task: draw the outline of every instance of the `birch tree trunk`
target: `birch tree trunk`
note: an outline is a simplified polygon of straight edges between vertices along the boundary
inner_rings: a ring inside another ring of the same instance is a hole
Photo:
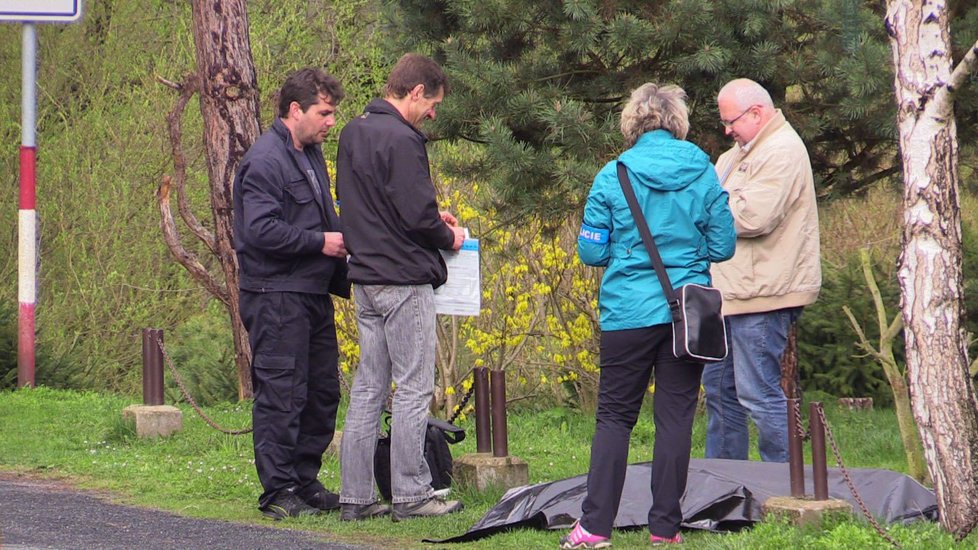
[[[966,337],[962,323],[963,301],[961,234],[958,171],[958,152],[953,93],[974,65],[975,47],[967,54],[953,74],[948,7],[945,1],[888,0],[886,20],[893,53],[899,141],[903,164],[904,192],[904,221],[903,244],[898,273],[901,289],[901,305],[905,328],[907,370],[912,406],[938,502],[942,525],[962,539],[978,523],[978,404],[968,368]]]

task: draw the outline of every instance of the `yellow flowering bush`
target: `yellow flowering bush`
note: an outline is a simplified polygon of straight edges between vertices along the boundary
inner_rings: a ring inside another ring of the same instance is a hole
[[[479,367],[504,370],[507,374],[507,401],[512,402],[528,400],[549,405],[564,403],[589,408],[595,405],[598,373],[598,326],[597,293],[600,271],[581,264],[576,254],[576,240],[580,219],[570,219],[557,230],[545,228],[531,219],[514,225],[501,225],[498,211],[476,207],[474,199],[480,192],[479,185],[440,177],[435,173],[442,209],[451,211],[480,243],[482,301],[481,314],[476,317],[439,316],[436,388],[432,409],[446,416],[452,415],[473,384],[473,369]],[[356,337],[355,316],[351,303],[337,300],[337,329],[340,337],[341,367],[346,374],[358,363],[359,355]],[[474,401],[468,403],[460,415],[471,413]]]

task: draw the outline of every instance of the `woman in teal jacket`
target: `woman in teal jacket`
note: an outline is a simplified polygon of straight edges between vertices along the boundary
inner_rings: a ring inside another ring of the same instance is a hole
[[[734,253],[736,237],[726,191],[720,186],[707,154],[685,139],[689,126],[685,92],[678,86],[647,83],[634,91],[621,116],[621,130],[629,149],[603,167],[594,180],[587,200],[577,253],[585,264],[606,267],[600,290],[601,334],[599,395],[587,488],[581,518],[570,533],[561,539],[561,549],[608,548],[625,478],[629,439],[653,373],[655,378],[654,409],[655,437],[652,478],[653,503],[649,513],[650,540],[654,544],[682,542],[679,529],[682,518],[680,499],[685,490],[691,445],[691,432],[703,365],[674,358],[671,345],[671,316],[664,294],[619,183],[616,168],[618,160],[624,164],[672,284],[676,288],[689,283],[710,284],[710,263],[729,259]]]

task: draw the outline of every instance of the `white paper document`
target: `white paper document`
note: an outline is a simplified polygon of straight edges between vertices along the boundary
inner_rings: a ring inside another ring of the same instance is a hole
[[[448,270],[448,281],[434,291],[435,309],[437,314],[468,316],[478,316],[481,308],[480,252],[478,239],[465,238],[460,251],[440,251],[446,263]]]

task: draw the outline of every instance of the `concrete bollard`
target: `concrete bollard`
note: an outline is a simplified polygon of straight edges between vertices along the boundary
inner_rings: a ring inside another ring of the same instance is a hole
[[[455,480],[462,484],[482,491],[494,486],[506,489],[529,484],[528,463],[517,457],[509,456],[506,408],[505,375],[504,370],[492,370],[486,385],[486,368],[475,369],[477,453],[464,455],[455,460],[453,466]],[[488,445],[488,424],[491,416],[491,449]]]
[[[814,499],[804,495],[804,469],[801,437],[797,432],[799,424],[797,400],[789,399],[788,410],[789,434],[789,468],[791,496],[776,496],[768,498],[762,506],[763,514],[788,518],[794,525],[819,525],[830,515],[842,514],[851,515],[852,506],[844,500],[828,498],[828,490],[825,439],[825,429],[821,414],[822,405],[818,402],[810,402],[809,430],[812,441],[812,473],[814,492]]]
[[[134,424],[137,437],[143,438],[168,436],[182,429],[182,413],[178,408],[164,404],[163,381],[163,355],[161,347],[163,340],[163,329],[143,329],[142,334],[142,343],[143,405],[130,405],[123,410],[123,421]]]

